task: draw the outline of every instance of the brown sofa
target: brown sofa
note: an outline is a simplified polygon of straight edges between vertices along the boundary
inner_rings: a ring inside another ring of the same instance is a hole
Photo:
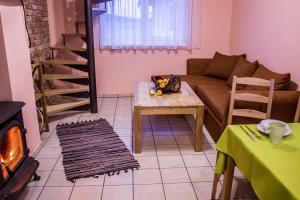
[[[204,75],[207,68],[213,60],[211,59],[187,59],[187,75],[181,75],[182,80],[187,82],[205,104],[205,109],[204,124],[208,130],[215,142],[218,140],[226,126],[229,106],[231,87],[226,83],[228,79]],[[294,83],[290,82],[289,87],[283,90],[276,90],[274,94],[272,107],[271,118],[282,120],[286,122],[292,122],[294,118],[295,113],[299,96],[299,92],[296,91]],[[266,109],[260,104],[253,104],[249,105],[245,102],[241,102],[236,106],[241,107],[250,107],[260,110]],[[251,119],[235,117],[233,123],[257,123],[258,121]],[[256,90],[257,93],[267,94],[267,91]],[[293,86],[294,89],[289,89]]]

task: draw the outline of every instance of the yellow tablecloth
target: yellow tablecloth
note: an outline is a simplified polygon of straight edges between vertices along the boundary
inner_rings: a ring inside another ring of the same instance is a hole
[[[255,142],[251,140],[247,134],[243,132],[239,125],[231,125],[226,128],[223,133],[217,144],[217,150],[220,152],[216,167],[216,173],[222,173],[225,167],[226,155],[231,156],[242,173],[251,184],[255,192],[259,199],[272,200],[287,200],[300,199],[300,123],[288,124],[292,130],[292,134],[288,137],[284,137],[281,143],[277,145],[274,145],[269,142],[269,137],[263,134]],[[255,125],[249,125],[250,128],[258,132]]]

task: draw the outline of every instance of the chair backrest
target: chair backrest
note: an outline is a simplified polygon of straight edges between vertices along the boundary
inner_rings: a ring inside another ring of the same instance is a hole
[[[250,118],[265,119],[270,118],[271,112],[272,102],[274,90],[274,86],[275,82],[274,79],[268,80],[258,78],[250,77],[239,77],[234,76],[233,79],[232,89],[229,110],[228,119],[227,124],[232,124],[232,120],[233,116],[249,117]],[[260,103],[267,104],[267,111],[263,112],[251,109],[234,109],[235,101],[236,100],[243,101]],[[236,91],[237,85],[246,85],[266,87],[269,88],[269,97],[253,93],[251,93],[248,91],[243,93],[242,91],[237,93]]]
[[[300,122],[300,95],[299,98],[296,112],[294,122]]]

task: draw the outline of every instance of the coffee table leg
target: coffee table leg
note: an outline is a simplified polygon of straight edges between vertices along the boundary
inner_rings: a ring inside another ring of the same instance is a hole
[[[141,144],[142,140],[141,135],[141,119],[140,108],[139,106],[135,106],[134,109],[134,125],[135,141],[135,153],[141,153]]]
[[[201,150],[201,142],[203,127],[203,115],[204,111],[202,106],[198,106],[197,108],[196,121],[195,138],[194,142],[194,146],[195,152],[200,152]]]

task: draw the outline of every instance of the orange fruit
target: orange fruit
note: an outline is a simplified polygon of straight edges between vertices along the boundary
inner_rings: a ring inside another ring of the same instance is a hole
[[[166,86],[167,85],[163,82],[159,84],[160,89],[161,88],[165,88]]]

